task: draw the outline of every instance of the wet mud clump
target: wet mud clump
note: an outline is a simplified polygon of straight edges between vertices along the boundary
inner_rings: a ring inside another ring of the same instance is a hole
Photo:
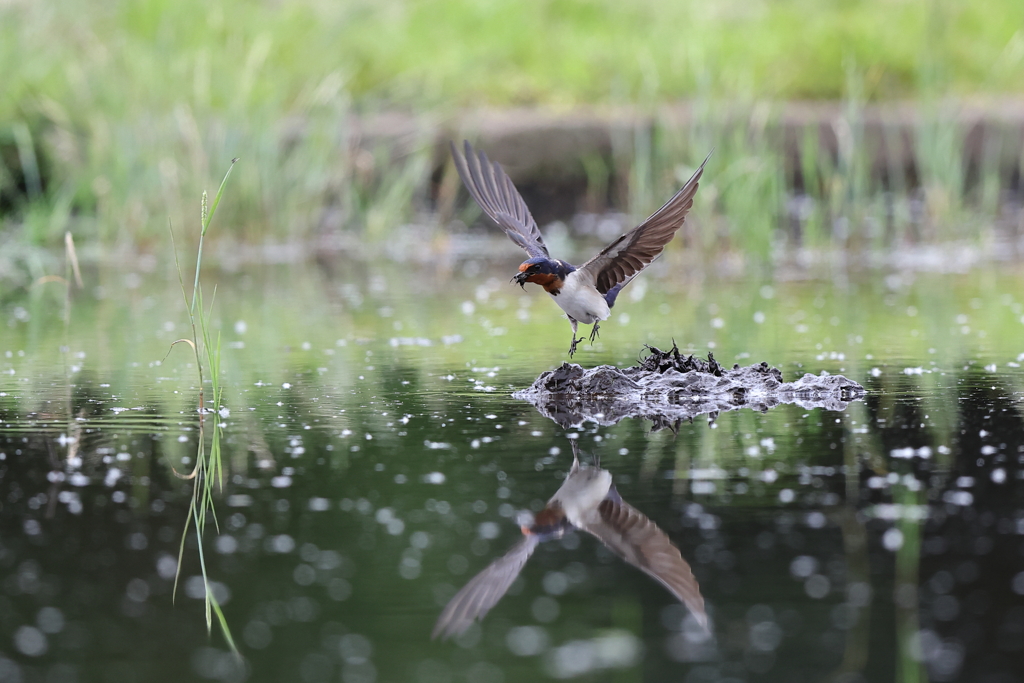
[[[513,393],[514,397],[531,403],[542,413],[563,427],[579,427],[586,421],[608,426],[626,418],[645,418],[654,422],[654,429],[677,428],[682,421],[706,414],[712,419],[722,412],[744,408],[765,411],[783,403],[840,411],[845,409],[849,402],[864,396],[865,390],[860,384],[841,375],[807,374],[793,382],[784,382],[781,371],[764,362],[745,367],[724,368],[709,352],[707,360],[683,354],[674,345],[667,352],[650,346],[637,365],[622,369],[607,364],[587,370],[577,364],[564,363],[558,368],[541,374],[529,388]]]

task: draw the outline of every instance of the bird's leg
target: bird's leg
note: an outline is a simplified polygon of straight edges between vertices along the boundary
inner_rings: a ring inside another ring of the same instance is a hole
[[[589,338],[592,345],[594,343],[595,339],[599,338],[599,321],[595,321]]]
[[[577,338],[578,321],[571,317],[568,317],[572,327],[572,340],[569,352],[570,359],[572,358],[580,341],[583,341],[583,337]]]

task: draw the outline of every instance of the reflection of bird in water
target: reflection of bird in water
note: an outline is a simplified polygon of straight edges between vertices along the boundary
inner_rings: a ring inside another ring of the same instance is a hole
[[[448,602],[436,624],[431,637],[446,637],[464,632],[476,618],[482,618],[505,594],[538,544],[543,541],[560,538],[571,526],[590,533],[623,559],[656,579],[687,607],[701,626],[707,631],[708,622],[698,584],[688,564],[664,532],[640,512],[621,499],[613,484],[610,472],[598,467],[580,464],[578,447],[574,439],[572,443],[574,458],[573,465],[564,482],[530,526],[522,526],[524,538],[507,553],[478,574]]]
[[[655,260],[682,225],[692,204],[707,158],[681,189],[661,208],[634,229],[616,239],[585,264],[577,267],[563,260],[551,258],[537,225],[524,201],[500,165],[490,162],[483,152],[476,153],[466,140],[464,157],[452,145],[452,152],[457,170],[470,193],[486,214],[504,230],[511,240],[527,252],[530,258],[519,266],[519,272],[512,280],[523,286],[528,282],[541,285],[568,316],[574,334],[568,355],[573,355],[580,340],[576,338],[578,323],[593,324],[590,341],[596,339],[600,321],[607,319],[621,289]]]

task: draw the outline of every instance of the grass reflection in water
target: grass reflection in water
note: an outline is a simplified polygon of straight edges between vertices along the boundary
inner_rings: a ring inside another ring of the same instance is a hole
[[[194,368],[159,365],[167,344],[182,335],[162,276],[146,275],[137,289],[90,291],[72,310],[71,342],[70,402],[58,351],[64,332],[44,292],[2,304],[8,331],[0,352],[1,631],[10,647],[0,666],[23,676],[102,678],[350,681],[556,678],[609,668],[633,669],[650,680],[820,680],[843,672],[881,681],[917,673],[938,680],[968,680],[989,662],[1011,674],[1018,630],[1021,458],[1019,303],[992,292],[1020,291],[1017,275],[994,271],[986,278],[916,277],[879,290],[879,277],[838,287],[811,281],[749,284],[713,283],[680,291],[654,286],[629,309],[660,342],[704,352],[711,341],[722,363],[769,358],[791,379],[806,370],[841,372],[864,383],[869,395],[840,412],[786,405],[761,413],[739,410],[653,434],[643,421],[586,426],[579,438],[585,449],[600,452],[623,498],[650,517],[689,559],[715,625],[714,638],[701,640],[665,590],[581,534],[541,546],[500,605],[451,644],[430,643],[431,627],[450,595],[513,542],[517,510],[539,511],[570,465],[564,430],[509,394],[562,360],[562,320],[523,303],[512,288],[456,281],[437,287],[461,295],[427,299],[391,272],[353,269],[340,280],[314,268],[222,274],[218,309],[232,314],[211,322],[224,337],[224,490],[219,537],[210,536],[209,571],[248,665],[239,670],[203,627],[199,600],[170,601],[178,537],[187,515],[190,490],[170,470],[187,469],[196,451]],[[637,342],[614,325],[583,361],[631,363]],[[185,552],[184,595],[200,572],[194,552]],[[111,284],[116,275],[100,271],[85,278]],[[391,343],[405,337],[428,340],[422,344]],[[707,321],[712,305],[721,328]]]

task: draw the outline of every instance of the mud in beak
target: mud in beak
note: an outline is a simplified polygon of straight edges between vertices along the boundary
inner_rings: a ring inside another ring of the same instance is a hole
[[[513,282],[521,286],[525,291],[525,284],[529,276],[529,274],[525,272],[518,272],[509,282]]]

